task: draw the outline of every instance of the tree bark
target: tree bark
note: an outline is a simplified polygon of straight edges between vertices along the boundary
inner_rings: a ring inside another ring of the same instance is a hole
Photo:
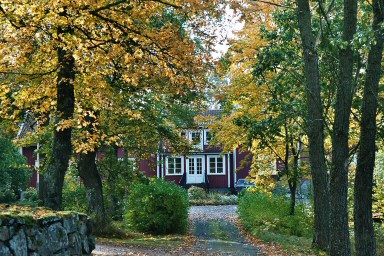
[[[358,156],[357,167],[355,177],[354,198],[355,196],[354,213],[354,223],[356,256],[365,256],[376,255],[376,244],[372,216],[372,201],[373,173],[375,161],[375,154],[376,148],[375,144],[376,136],[376,116],[378,103],[377,99],[379,82],[381,75],[381,64],[382,60],[384,39],[380,27],[384,19],[381,9],[384,3],[378,0],[372,0],[374,18],[372,26],[375,33],[375,43],[372,43],[368,58],[368,64],[363,97],[360,141],[360,146]]]
[[[352,101],[352,91],[354,87],[353,77],[354,57],[354,53],[351,46],[351,42],[356,31],[357,15],[357,0],[345,0],[344,4],[343,43],[347,43],[348,45],[339,50],[339,81],[336,93],[335,118],[334,119],[332,139],[332,166],[330,176],[330,195],[331,201],[330,224],[330,255],[351,255],[351,248],[349,235],[348,212],[348,170],[349,148],[348,144],[350,116]]]
[[[314,192],[314,232],[313,245],[324,250],[328,250],[329,236],[329,213],[330,209],[329,198],[329,190],[327,168],[326,168],[324,148],[324,130],[323,107],[321,99],[320,76],[318,62],[318,57],[315,38],[312,31],[311,16],[308,0],[297,0],[298,10],[298,20],[303,49],[306,82],[307,108],[308,114],[307,118],[309,145],[309,156],[311,168]]]
[[[292,169],[291,180],[289,180],[289,186],[291,195],[290,210],[290,215],[295,215],[296,197],[297,185],[299,181],[299,155],[300,149],[296,150],[295,149],[293,145],[293,142],[291,142],[291,149],[293,156],[293,164]]]
[[[98,225],[102,225],[106,223],[106,219],[103,196],[102,183],[97,167],[95,160],[96,158],[96,151],[89,152],[80,154],[79,167],[79,174],[83,181],[85,186],[86,190],[88,205],[88,213],[93,217],[96,224]]]
[[[68,167],[68,163],[72,152],[71,137],[71,127],[57,130],[55,125],[52,149],[52,158],[48,161],[48,165],[44,177],[41,191],[39,192],[44,206],[57,210],[62,209],[62,190],[65,174]],[[74,111],[74,89],[73,82],[75,77],[74,64],[75,62],[72,54],[62,47],[58,47],[57,51],[58,57],[58,64],[59,68],[57,80],[57,116],[54,121],[56,125],[62,121],[72,119]],[[58,34],[64,34],[73,32],[68,28],[58,28]]]
[[[295,214],[296,196],[297,184],[297,180],[298,179],[294,178],[289,182],[290,196],[290,215],[294,215]]]

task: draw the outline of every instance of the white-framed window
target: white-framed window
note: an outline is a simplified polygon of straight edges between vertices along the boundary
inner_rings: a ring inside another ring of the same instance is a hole
[[[189,131],[188,133],[188,137],[190,141],[195,145],[193,146],[200,147],[202,146],[202,132],[197,130],[193,131]]]
[[[166,160],[166,175],[182,175],[183,173],[183,161],[182,157],[167,157]]]
[[[204,130],[204,145],[209,145],[211,141],[212,137],[212,132],[211,134],[210,130]]]
[[[128,169],[134,171],[132,170],[136,170],[136,159],[131,157],[127,157],[129,158],[118,158],[118,161],[124,161],[125,159],[127,166]]]
[[[128,158],[127,161],[128,169],[133,171],[136,170],[136,159],[134,158]]]
[[[225,160],[224,156],[208,156],[208,174],[215,175],[224,175],[225,173]]]

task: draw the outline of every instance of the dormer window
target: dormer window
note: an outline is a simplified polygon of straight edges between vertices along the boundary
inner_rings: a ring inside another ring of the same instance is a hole
[[[209,145],[211,141],[212,137],[212,135],[210,131],[209,130],[205,130],[204,133],[205,133],[204,138],[204,145]]]
[[[188,136],[189,140],[192,142],[194,146],[201,148],[202,146],[202,132],[200,131],[189,131]]]
[[[200,132],[191,132],[191,141],[194,142],[195,145],[200,144],[201,136],[200,137]]]

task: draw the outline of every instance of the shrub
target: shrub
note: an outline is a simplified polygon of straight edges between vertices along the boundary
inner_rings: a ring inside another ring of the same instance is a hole
[[[27,188],[24,192],[24,200],[31,202],[37,202],[38,200],[38,193],[36,188]]]
[[[105,153],[105,157],[97,162],[98,168],[103,181],[103,189],[105,208],[107,215],[113,219],[117,220],[121,220],[124,214],[124,202],[130,192],[132,183],[141,183],[148,184],[149,181],[147,177],[135,167],[135,163],[132,159],[126,158],[119,160],[117,159],[115,150],[107,150]]]
[[[15,200],[20,196],[21,191],[27,188],[32,173],[28,166],[25,157],[20,154],[17,149],[9,139],[1,135],[0,136],[0,192],[2,195],[3,200]],[[12,198],[14,194],[15,199]],[[12,192],[11,194],[10,189]]]
[[[71,211],[83,212],[87,212],[87,207],[88,207],[85,188],[84,185],[81,185],[80,178],[77,173],[77,169],[75,165],[71,165],[68,170],[65,177],[63,189],[63,204],[64,210]]]
[[[6,190],[0,191],[0,203],[8,203],[15,202],[17,198],[13,190],[9,189],[4,189]]]
[[[126,212],[125,219],[131,227],[138,231],[146,232],[154,234],[183,233],[186,231],[188,222],[188,207],[189,209],[188,196],[186,190],[179,186],[161,179],[156,179],[148,184],[137,184],[133,185],[131,192],[127,200]]]
[[[239,199],[239,206],[238,210],[241,221],[246,229],[256,234],[268,231],[293,236],[297,236],[312,237],[312,218],[309,214],[305,212],[304,208],[297,207],[295,216],[288,215],[289,211],[289,202],[287,199],[260,192],[253,192],[248,190],[242,193],[244,194]]]
[[[237,204],[238,200],[238,197],[235,195],[223,195],[219,193],[209,193],[208,195],[208,199],[214,203],[212,204],[219,205],[228,205]]]
[[[207,198],[207,195],[204,189],[200,187],[192,186],[188,189],[188,195],[191,200],[202,200]]]

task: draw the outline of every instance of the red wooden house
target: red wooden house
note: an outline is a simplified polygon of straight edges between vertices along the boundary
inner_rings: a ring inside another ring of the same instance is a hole
[[[179,155],[169,151],[165,147],[150,159],[144,160],[136,160],[136,164],[137,168],[148,176],[155,176],[169,180],[186,187],[193,185],[202,186],[208,188],[233,188],[238,179],[242,179],[247,177],[249,173],[251,163],[244,164],[242,162],[249,153],[240,151],[238,148],[232,152],[223,152],[222,148],[211,145],[211,134],[210,130],[202,126],[203,127],[192,129],[185,129],[182,135],[189,139],[193,142],[194,146],[193,150],[185,154]],[[38,154],[34,153],[37,148],[36,146],[30,146],[21,148],[23,155],[27,156],[28,162],[32,167],[38,165]],[[28,124],[24,124],[19,135],[24,137],[27,132],[32,132],[33,128]],[[35,170],[30,185],[36,187],[38,180],[38,176]],[[117,152],[117,157],[122,158],[127,156],[123,148],[119,148]],[[221,110],[209,110],[206,115],[216,116],[220,115]]]

